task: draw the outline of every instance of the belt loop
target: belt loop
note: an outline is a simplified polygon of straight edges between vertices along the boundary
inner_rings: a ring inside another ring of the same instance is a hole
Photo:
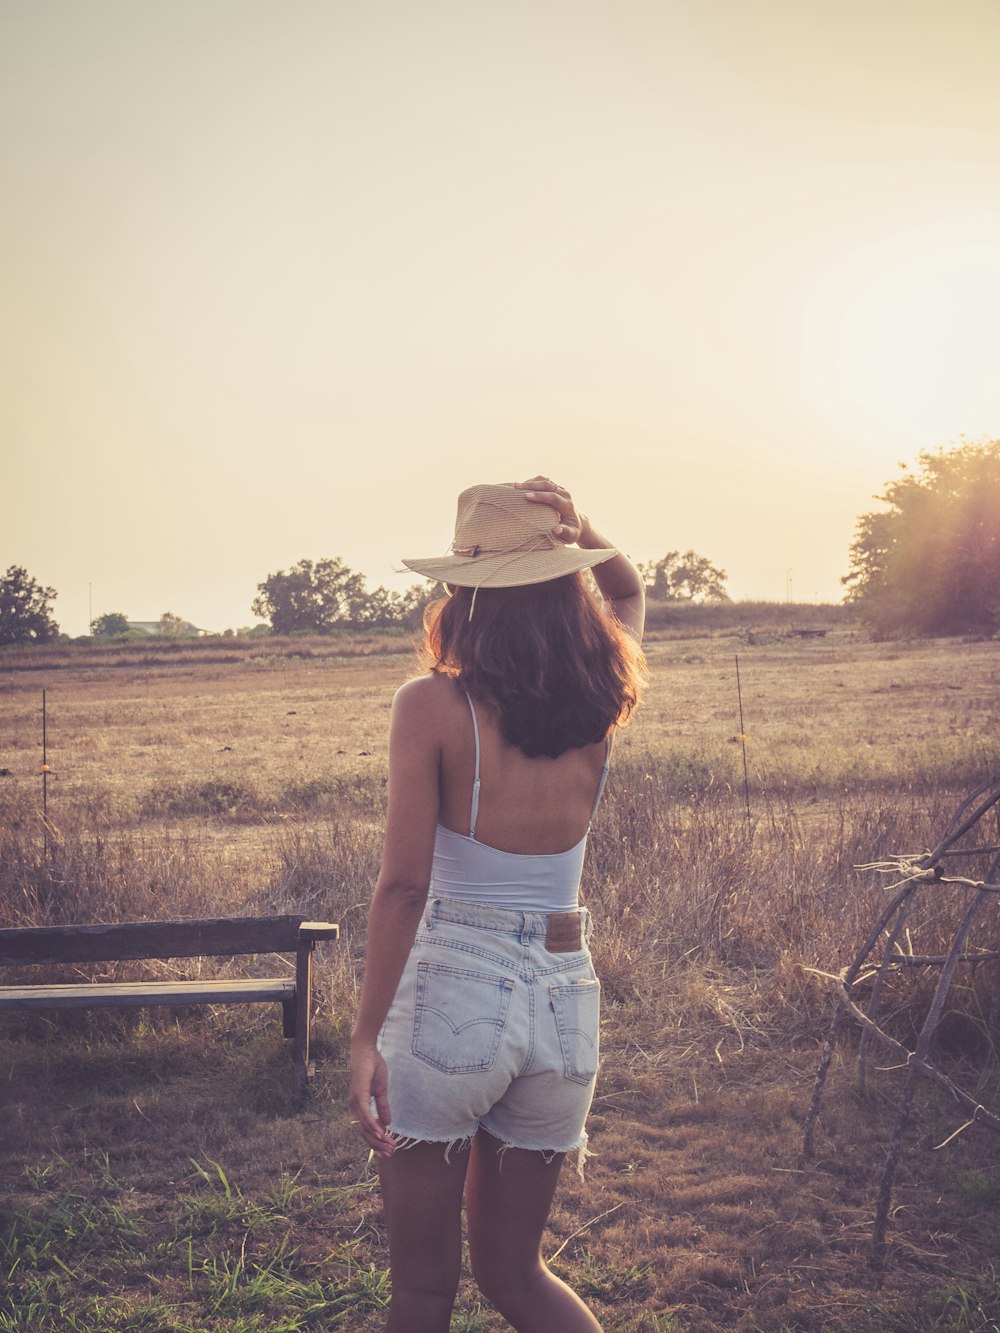
[[[520,943],[525,946],[529,943],[531,935],[531,917],[530,913],[520,912]]]
[[[436,898],[431,901],[429,909],[426,915],[425,922],[428,932],[433,931],[435,921],[439,906],[439,900]]]

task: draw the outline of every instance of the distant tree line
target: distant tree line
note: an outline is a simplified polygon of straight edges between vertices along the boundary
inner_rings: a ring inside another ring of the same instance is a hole
[[[851,549],[845,599],[878,635],[996,634],[1000,629],[1000,440],[919,454],[917,469],[901,465],[902,473],[876,497],[886,508],[860,516]],[[303,561],[260,582],[251,610],[268,623],[272,633],[327,633],[342,628],[418,626],[435,589],[430,583],[395,593],[380,586],[369,592],[364,577],[351,570],[339,557]],[[60,636],[50,608],[57,592],[33,579],[22,566],[12,565],[0,579],[0,644],[47,643]],[[668,604],[727,602],[726,573],[691,549],[638,565],[650,597]],[[93,620],[90,633],[97,638],[136,637],[123,612],[107,612]],[[159,636],[182,637],[197,631],[189,623],[168,611],[156,623]]]
[[[289,570],[269,575],[258,587],[258,595],[251,606],[254,614],[269,621],[272,631],[281,634],[301,632],[325,633],[338,627],[389,626],[400,625],[411,628],[419,626],[426,606],[435,595],[434,585],[416,585],[403,592],[390,592],[381,586],[369,593],[363,576],[352,571],[338,558],[315,561],[301,560]],[[660,560],[639,566],[651,596],[682,603],[729,599],[723,587],[727,574],[690,549],[687,553],[670,552]]]
[[[254,614],[269,621],[273,633],[284,634],[308,632],[322,634],[340,628],[405,626],[412,627],[419,625],[425,606],[433,594],[433,585],[414,586],[403,592],[390,591],[381,586],[369,592],[363,575],[354,572],[339,558],[325,558],[317,561],[302,559],[289,570],[272,573],[260,584],[251,608]]]
[[[131,623],[123,611],[103,613],[90,622],[90,635],[96,639],[141,640],[152,635],[159,638],[187,638],[199,633],[197,627],[174,613],[167,610],[154,622]]]

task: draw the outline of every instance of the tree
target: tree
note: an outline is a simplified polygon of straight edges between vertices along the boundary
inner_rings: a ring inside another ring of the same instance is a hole
[[[359,599],[355,606],[353,624],[371,626],[385,626],[400,625],[412,628],[420,624],[424,608],[433,595],[435,585],[414,585],[403,592],[390,591],[381,586]]]
[[[118,612],[104,613],[93,620],[90,626],[91,635],[96,638],[118,638],[125,637],[129,632],[129,626],[127,616],[119,611]]]
[[[364,576],[352,572],[340,558],[325,558],[314,563],[307,559],[301,560],[288,571],[277,572],[258,585],[258,595],[250,606],[254,614],[270,620],[273,632],[280,634],[300,632],[324,633],[339,623],[351,622],[354,612],[366,594]]]
[[[351,571],[339,558],[316,561],[302,560],[289,570],[272,574],[260,584],[251,608],[254,614],[270,620],[272,632],[280,634],[302,632],[325,633],[338,626],[417,626],[433,586],[414,586],[401,593],[379,587],[368,593],[364,576]]]
[[[55,589],[44,587],[31,577],[23,567],[12,565],[0,580],[0,644],[44,643],[58,638],[59,629],[52,617],[49,605],[57,596]]]
[[[157,622],[157,634],[162,637],[175,638],[188,637],[196,632],[195,627],[177,615],[169,611],[163,613]]]
[[[900,464],[903,475],[888,484],[878,499],[889,508],[860,516],[851,550],[851,569],[842,581],[847,588],[846,601],[853,603],[876,632],[883,635],[910,633],[936,635],[968,633],[993,634],[1000,626],[1000,440],[919,454],[917,471]]]
[[[682,553],[671,551],[658,561],[638,564],[650,597],[668,601],[702,602],[707,601],[730,601],[723,585],[728,577],[726,572],[713,566],[710,561],[692,550]]]

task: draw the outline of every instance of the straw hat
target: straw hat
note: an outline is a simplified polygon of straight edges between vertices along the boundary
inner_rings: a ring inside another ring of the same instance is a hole
[[[560,521],[560,514],[551,506],[528,500],[525,493],[510,484],[479,484],[464,490],[458,498],[455,538],[449,555],[402,560],[405,567],[436,581],[469,587],[512,587],[539,583],[588,568],[614,557],[618,552],[613,548],[587,550],[565,544],[551,532]]]

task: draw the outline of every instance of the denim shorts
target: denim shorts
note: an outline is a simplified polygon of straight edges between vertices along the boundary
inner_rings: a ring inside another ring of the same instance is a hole
[[[599,987],[588,948],[590,913],[580,908],[578,932],[570,917],[570,939],[565,939],[566,914],[559,914],[564,936],[556,953],[545,948],[549,915],[439,898],[430,900],[378,1042],[388,1067],[391,1131],[401,1146],[420,1141],[445,1143],[449,1147],[468,1142],[481,1126],[506,1146],[555,1154],[579,1149],[581,1166],[587,1140],[584,1124],[593,1096],[599,1057]]]

